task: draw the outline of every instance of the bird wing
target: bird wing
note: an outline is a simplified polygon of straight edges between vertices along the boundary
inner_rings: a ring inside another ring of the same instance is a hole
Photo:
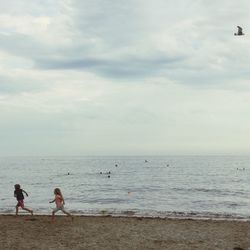
[[[239,26],[237,26],[238,30],[238,32],[242,32],[242,28]]]

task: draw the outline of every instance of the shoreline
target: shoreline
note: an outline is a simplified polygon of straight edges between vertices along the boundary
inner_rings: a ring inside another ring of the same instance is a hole
[[[57,249],[61,250],[68,249],[100,249],[104,250],[117,249],[168,249],[175,250],[188,249],[219,250],[228,249],[232,250],[236,247],[240,247],[245,250],[249,249],[250,243],[250,221],[244,221],[212,220],[201,220],[181,218],[156,218],[134,217],[114,217],[109,215],[101,216],[87,216],[85,215],[75,216],[73,221],[65,215],[57,215],[53,224],[50,215],[21,215],[17,216],[8,214],[0,216],[0,249]]]
[[[182,214],[177,214],[177,216],[174,212],[171,216],[170,214],[162,216],[156,215],[148,215],[128,213],[94,213],[96,214],[90,213],[73,213],[75,212],[69,210],[71,214],[75,217],[103,217],[124,218],[132,218],[153,219],[172,220],[170,219],[179,220],[200,220],[205,221],[209,220],[214,221],[233,221],[246,222],[250,222],[250,216],[247,217],[234,215],[230,215],[224,216],[219,214],[214,216],[215,215],[200,215],[202,214],[197,215]],[[33,217],[34,216],[39,216],[50,217],[52,213],[34,213]],[[3,216],[14,216],[15,218],[15,213],[1,213],[0,211],[0,217]],[[33,216],[26,212],[22,212],[22,210],[21,210],[18,216]],[[54,216],[58,217],[65,216],[64,214],[58,213]]]

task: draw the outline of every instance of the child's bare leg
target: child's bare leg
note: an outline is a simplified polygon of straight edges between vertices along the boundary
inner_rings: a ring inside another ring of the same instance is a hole
[[[73,216],[68,212],[66,210],[62,209],[62,212],[68,216],[71,217],[72,221],[73,220]]]
[[[16,206],[16,216],[18,216],[18,206]]]
[[[54,222],[55,212],[53,210],[52,215],[51,221]]]
[[[70,213],[65,210],[62,210],[63,213],[69,216],[72,216]]]
[[[22,209],[31,213],[32,216],[33,214],[33,210],[31,210],[27,208],[23,207]]]

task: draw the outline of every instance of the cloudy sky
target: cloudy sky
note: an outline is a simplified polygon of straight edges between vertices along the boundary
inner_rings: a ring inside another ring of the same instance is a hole
[[[0,0],[0,155],[142,155],[195,154],[250,154],[250,4],[249,0],[129,0]],[[241,37],[233,36],[237,25],[242,26],[246,35]]]

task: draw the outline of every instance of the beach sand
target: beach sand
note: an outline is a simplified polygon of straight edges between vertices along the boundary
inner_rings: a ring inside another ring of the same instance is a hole
[[[73,223],[69,217],[61,216],[56,216],[54,223],[51,223],[51,217],[47,216],[22,216],[16,217],[9,215],[0,215],[0,249],[15,249],[19,250],[26,249],[48,249],[86,249],[90,250],[97,249],[103,250],[124,249],[132,250],[133,249],[165,249],[178,250],[195,249],[204,250],[208,249],[215,250],[233,249],[240,246],[243,250],[250,249],[250,222],[218,220],[170,219],[148,218],[117,217],[105,216],[99,217],[89,216],[75,216]]]

